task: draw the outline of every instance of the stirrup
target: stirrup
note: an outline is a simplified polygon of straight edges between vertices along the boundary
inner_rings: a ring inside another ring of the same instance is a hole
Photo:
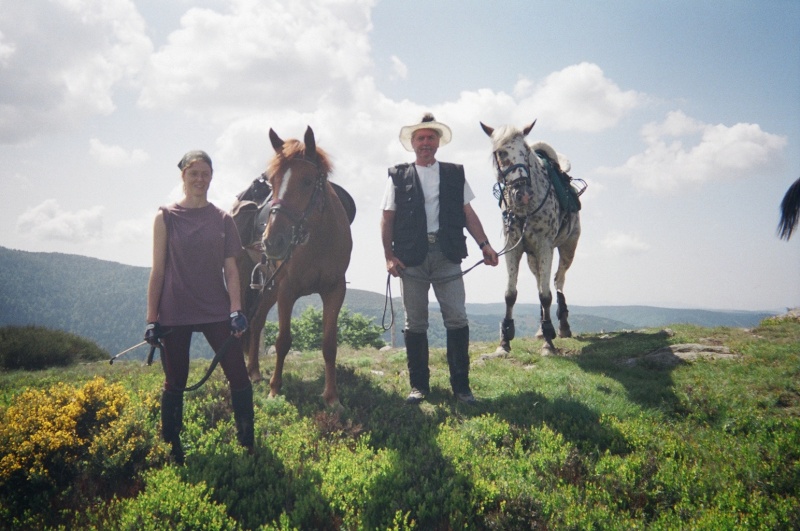
[[[264,289],[266,280],[271,272],[271,268],[265,263],[257,263],[254,267],[251,273],[250,284],[251,289],[260,291]]]

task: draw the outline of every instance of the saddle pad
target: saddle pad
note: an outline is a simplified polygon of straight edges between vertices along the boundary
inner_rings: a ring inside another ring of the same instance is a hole
[[[547,171],[562,210],[569,212],[576,212],[581,210],[581,204],[578,195],[570,183],[572,179],[567,173],[559,168],[560,164],[551,158],[551,154],[544,150],[540,149],[535,151],[536,155],[541,159]]]

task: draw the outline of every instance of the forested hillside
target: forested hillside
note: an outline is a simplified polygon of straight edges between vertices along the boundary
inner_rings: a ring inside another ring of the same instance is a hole
[[[93,340],[111,354],[139,342],[143,334],[148,268],[131,266],[87,257],[57,253],[32,253],[0,247],[0,325],[36,325],[67,331]],[[708,327],[722,326],[753,327],[773,312],[688,310],[637,306],[612,306],[590,307],[570,305],[570,323],[574,333],[610,331],[684,323]],[[499,326],[504,314],[504,303],[468,304],[472,341],[494,341],[499,339]],[[373,318],[375,324],[389,324],[392,319],[388,307],[384,318],[385,294],[348,288],[345,305],[350,311]],[[515,309],[517,337],[531,336],[538,329],[539,312],[538,305],[519,303]],[[436,305],[432,303],[431,314],[430,342],[432,346],[444,346],[445,333]],[[394,302],[395,346],[403,346],[401,330],[403,325],[402,305],[396,296]],[[294,314],[299,315],[310,304],[320,307],[320,297],[313,295],[302,299],[295,305]],[[192,352],[205,357],[211,353],[200,340]],[[130,355],[143,358],[145,353],[143,349]],[[391,345],[393,336],[387,332],[384,338]],[[498,287],[498,299],[502,302],[502,287]],[[277,319],[274,308],[268,318]]]
[[[93,340],[109,352],[123,349],[141,340],[143,332],[148,269],[79,256],[56,253],[34,253],[10,250],[0,247],[0,324],[26,325],[30,324],[68,331]]]

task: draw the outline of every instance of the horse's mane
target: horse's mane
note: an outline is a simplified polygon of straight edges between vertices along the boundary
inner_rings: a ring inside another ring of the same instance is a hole
[[[281,172],[284,167],[293,159],[304,159],[305,144],[296,139],[289,139],[284,142],[282,152],[275,155],[268,165],[267,170],[269,175],[275,175]],[[316,148],[317,160],[308,160],[317,165],[323,175],[329,175],[333,168],[332,164],[326,152],[317,146]]]

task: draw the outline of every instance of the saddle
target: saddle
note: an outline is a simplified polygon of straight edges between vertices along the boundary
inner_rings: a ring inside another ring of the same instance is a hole
[[[267,205],[272,196],[272,190],[267,180],[267,176],[264,172],[250,184],[248,188],[238,194],[231,210],[231,214],[237,227],[242,245],[246,248],[259,241],[265,229],[269,215],[269,209]]]
[[[587,187],[586,182],[581,179],[572,178],[567,172],[571,169],[571,163],[566,157],[556,151],[549,145],[543,142],[532,143],[531,148],[543,162],[547,171],[562,210],[572,213],[581,210],[580,196]]]
[[[268,221],[270,213],[268,205],[272,197],[272,190],[267,180],[267,176],[264,172],[250,184],[248,188],[238,194],[231,210],[231,214],[237,227],[242,244],[246,248],[260,242]],[[347,214],[350,225],[356,216],[356,205],[351,195],[342,187],[336,183],[330,182],[333,187]]]

